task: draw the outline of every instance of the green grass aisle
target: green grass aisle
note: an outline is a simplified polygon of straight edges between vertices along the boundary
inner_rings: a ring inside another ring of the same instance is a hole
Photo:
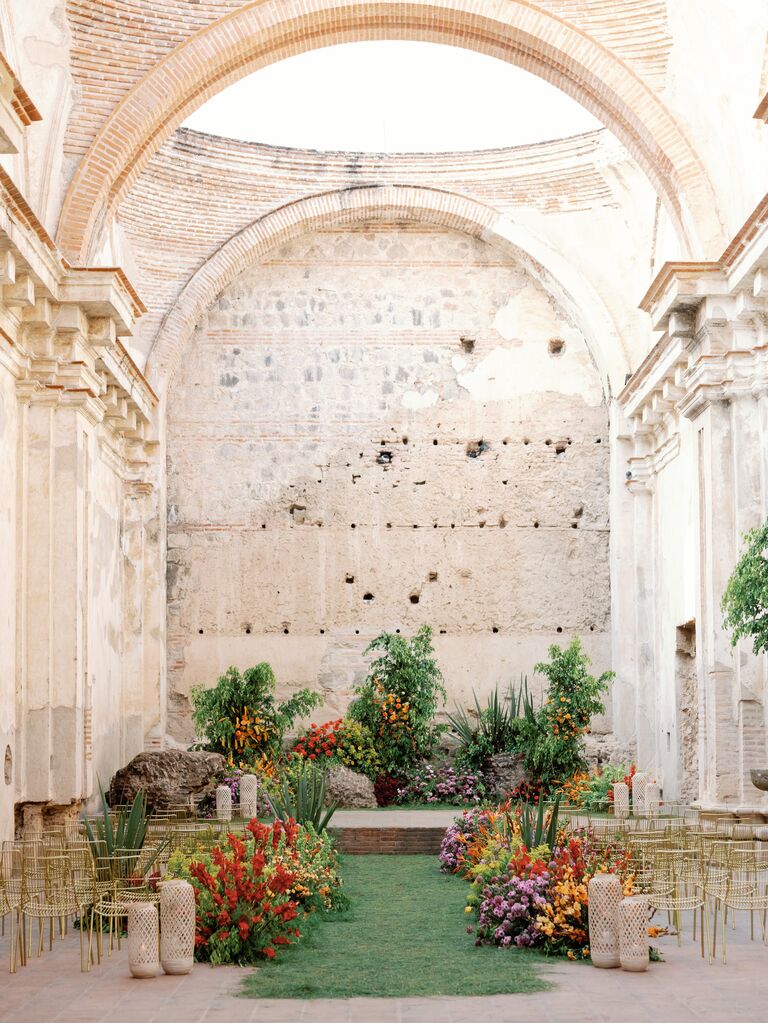
[[[300,943],[246,979],[243,994],[253,998],[325,998],[463,995],[482,995],[540,991],[549,986],[537,976],[542,961],[531,952],[475,946],[465,927],[472,918],[464,914],[468,886],[460,878],[440,874],[435,856],[359,855],[345,857],[342,874],[352,906],[349,912],[317,921]]]

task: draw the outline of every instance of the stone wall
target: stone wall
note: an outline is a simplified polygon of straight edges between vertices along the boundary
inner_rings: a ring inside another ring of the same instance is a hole
[[[16,461],[18,424],[17,403],[13,377],[5,366],[0,362],[0,567],[0,678],[0,795],[0,837],[9,837],[3,834],[3,822],[12,820],[14,799],[15,741],[16,615],[16,561],[17,547],[15,506],[16,502]]]
[[[190,738],[187,697],[193,684],[210,683],[232,662],[244,667],[263,659],[273,662],[283,690],[302,683],[324,691],[326,717],[342,712],[365,669],[362,649],[382,629],[411,632],[424,622],[432,625],[451,700],[469,701],[473,686],[482,692],[531,670],[550,644],[580,632],[601,670],[609,666],[608,503],[607,411],[585,339],[522,265],[481,241],[448,231],[376,223],[349,230],[317,232],[285,245],[226,289],[210,309],[171,386],[168,401],[168,626],[171,729],[177,738]]]

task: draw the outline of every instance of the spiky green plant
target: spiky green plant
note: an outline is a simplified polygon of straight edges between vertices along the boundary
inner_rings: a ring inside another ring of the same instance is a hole
[[[286,774],[276,789],[270,792],[269,798],[276,818],[284,821],[291,818],[300,824],[311,824],[318,833],[325,830],[338,805],[325,806],[327,785],[327,777],[325,772],[307,761],[301,761],[290,773],[290,777]]]
[[[484,706],[480,704],[477,694],[473,692],[475,707],[474,721],[463,708],[459,708],[448,717],[448,721],[460,744],[457,760],[460,764],[473,769],[480,769],[485,761],[494,754],[512,751],[517,745],[516,740],[521,721],[530,717],[535,719],[536,712],[528,689],[527,678],[522,677],[517,688],[510,682],[506,695],[501,696],[498,686],[490,693]]]
[[[113,817],[103,788],[99,779],[98,783],[101,800],[101,818],[92,822],[86,819],[84,823],[87,840],[101,880],[130,876],[137,863],[146,838],[148,820],[146,795],[142,789],[138,791],[129,810],[121,810]],[[159,844],[142,864],[143,871],[148,873],[167,842],[167,838]]]
[[[535,817],[534,816],[534,809],[528,802],[522,806],[520,817],[520,832],[522,840],[529,851],[544,844],[552,851],[556,842],[560,797],[559,793],[550,809],[550,815],[547,823],[545,816],[546,806],[544,799],[539,802]]]

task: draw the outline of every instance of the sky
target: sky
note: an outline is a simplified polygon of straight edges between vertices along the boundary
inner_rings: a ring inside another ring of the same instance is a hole
[[[374,41],[339,45],[310,51],[263,68],[219,93],[187,120],[185,126],[216,135],[289,147],[366,152],[426,152],[467,150],[513,146],[576,134],[600,127],[600,123],[576,102],[538,77],[497,59],[455,47],[420,42]]]

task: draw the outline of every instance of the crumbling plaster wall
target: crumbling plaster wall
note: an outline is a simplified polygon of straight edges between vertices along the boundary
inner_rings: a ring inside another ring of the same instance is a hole
[[[284,246],[225,290],[210,310],[172,383],[168,404],[168,660],[171,733],[189,739],[188,696],[192,684],[211,684],[231,662],[243,667],[262,659],[272,661],[283,691],[300,684],[322,689],[328,718],[343,711],[366,668],[362,650],[381,629],[411,632],[424,622],[432,624],[451,704],[528,672],[550,644],[580,632],[600,671],[609,666],[608,499],[607,411],[586,341],[523,267],[480,240],[423,227],[377,224],[307,235]]]
[[[0,363],[0,839],[12,837],[6,833],[2,823],[13,819],[15,756],[16,605],[16,459],[18,426],[17,403],[14,379]]]

